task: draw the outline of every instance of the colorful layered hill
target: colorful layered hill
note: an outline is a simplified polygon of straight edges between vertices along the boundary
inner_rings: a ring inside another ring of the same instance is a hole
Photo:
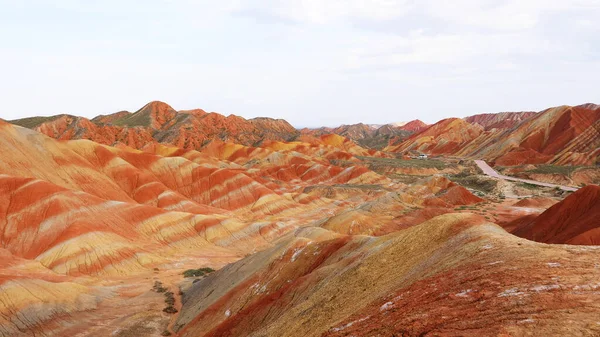
[[[520,226],[513,230],[513,234],[534,241],[546,243],[554,243],[584,245],[600,245],[600,186],[594,185],[590,185],[580,189],[560,202],[554,205],[538,216],[526,222],[521,222]]]
[[[108,115],[99,116],[91,120],[81,117],[66,115],[60,115],[49,117],[36,117],[10,121],[14,124],[30,128],[43,133],[53,138],[66,140],[75,139],[87,139],[107,145],[122,143],[134,148],[139,148],[151,140],[187,149],[198,149],[207,143],[215,139],[247,145],[255,145],[265,140],[276,140],[285,141],[293,139],[299,134],[293,126],[281,119],[257,118],[247,120],[234,115],[224,116],[217,113],[208,113],[200,109],[192,110],[176,111],[165,103],[156,101],[147,104],[139,110],[133,113],[123,111]]]
[[[479,136],[483,132],[483,128],[478,125],[474,125],[462,119],[454,118],[449,118],[441,121],[420,132],[413,135],[398,145],[387,147],[386,151],[399,153],[408,152],[417,152],[433,154],[451,154],[459,151],[466,145]]]
[[[600,335],[599,250],[588,246],[600,242],[597,225],[600,187],[587,186],[560,201],[558,194],[521,200],[511,197],[499,183],[488,190],[471,177],[476,168],[458,159],[414,160],[358,145],[354,133],[301,134],[284,121],[262,118],[249,120],[197,110],[177,111],[164,103],[153,102],[134,113],[124,111],[89,119],[67,115],[14,120],[23,127],[0,121],[0,336],[394,336],[443,336]],[[479,156],[500,161],[526,148],[538,158],[578,163],[594,157],[598,106],[587,105],[552,109],[532,116],[510,115],[443,120],[422,130],[419,122],[403,125],[416,133],[395,145],[395,126],[382,126],[377,129],[390,143],[388,149],[398,152]],[[499,220],[520,238],[491,222]]]
[[[485,135],[462,150],[459,154],[465,154],[482,157],[492,161],[499,165],[515,165],[527,163],[535,164],[546,163],[561,165],[595,165],[600,154],[600,108],[588,105],[571,107],[564,106],[548,109],[525,121],[513,129],[503,131],[490,137]]]
[[[592,103],[578,106],[562,106],[548,109],[536,114],[528,113],[502,113],[495,115],[480,115],[469,117],[463,120],[455,119],[445,119],[410,137],[399,144],[387,147],[385,151],[396,152],[416,151],[432,154],[437,154],[484,159],[497,165],[541,164],[545,163],[559,165],[595,165],[600,155],[600,108]]]
[[[594,265],[600,255],[600,251],[568,246],[550,246],[517,238],[474,214],[447,214],[411,228],[378,238],[332,234],[316,228],[299,231],[291,235],[274,247],[230,265],[193,285],[183,296],[183,307],[174,327],[180,336],[417,336],[429,335],[462,336],[579,335],[592,336],[600,333],[597,321],[600,311],[597,279],[600,272]]]
[[[414,120],[406,123],[402,123],[378,125],[369,125],[361,123],[349,125],[344,125],[334,128],[323,127],[315,129],[310,129],[306,128],[299,131],[305,136],[313,136],[317,137],[329,134],[336,134],[347,138],[355,142],[364,147],[376,149],[382,149],[391,142],[397,142],[427,127],[428,125],[419,120]]]
[[[353,184],[390,184],[389,180],[359,165],[342,167],[331,165],[328,156],[340,152],[339,148],[323,145],[310,151],[311,156],[295,151],[278,152],[264,148],[252,148],[229,143],[217,143],[201,152],[149,142],[140,151],[123,145],[113,147],[87,140],[59,141],[28,129],[0,122],[0,253],[3,257],[0,266],[0,335],[15,336],[36,333],[61,335],[62,328],[77,323],[80,312],[94,310],[119,294],[101,285],[99,281],[148,274],[156,267],[182,260],[205,261],[210,265],[219,266],[271,245],[281,236],[307,224],[324,213],[336,213],[351,205],[347,202],[316,197],[302,192],[303,187],[318,185]],[[48,322],[71,322],[56,325]]]
[[[477,124],[481,126],[487,131],[493,129],[508,129],[512,128],[526,120],[536,115],[536,112],[502,112],[498,113],[489,113],[479,114],[463,118],[468,122],[473,124]]]

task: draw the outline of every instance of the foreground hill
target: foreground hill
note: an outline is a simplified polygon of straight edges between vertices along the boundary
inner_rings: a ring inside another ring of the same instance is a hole
[[[181,336],[361,336],[426,335],[465,336],[500,335],[579,335],[592,336],[600,333],[596,318],[600,315],[599,296],[594,281],[600,274],[594,263],[600,256],[600,251],[566,246],[549,246],[520,239],[472,214],[452,214],[438,217],[418,226],[379,238],[326,235],[317,230],[298,231],[272,248],[233,264],[195,284],[184,294],[182,311],[175,326]]]

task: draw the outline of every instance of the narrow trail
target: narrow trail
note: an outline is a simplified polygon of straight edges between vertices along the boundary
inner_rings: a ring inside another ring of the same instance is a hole
[[[563,190],[568,191],[574,191],[578,190],[578,188],[547,183],[533,180],[517,178],[500,174],[491,167],[483,160],[475,160],[475,162],[485,175],[505,180],[512,181],[521,182],[540,186],[549,187],[557,187]]]

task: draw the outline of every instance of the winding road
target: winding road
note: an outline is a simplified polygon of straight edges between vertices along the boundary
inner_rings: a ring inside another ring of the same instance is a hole
[[[500,174],[491,167],[483,160],[475,160],[475,162],[482,171],[486,175],[497,178],[510,181],[514,181],[526,183],[536,185],[548,187],[557,187],[563,190],[568,191],[574,191],[578,190],[578,188],[542,182],[532,180],[517,178]]]

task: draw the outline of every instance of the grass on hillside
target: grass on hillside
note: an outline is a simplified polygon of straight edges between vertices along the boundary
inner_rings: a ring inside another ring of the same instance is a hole
[[[190,277],[199,277],[209,273],[214,272],[214,269],[207,267],[203,268],[195,269],[189,269],[183,272],[183,276],[187,278]]]
[[[544,186],[541,186],[525,182],[518,182],[517,185],[521,187],[523,187],[529,189],[536,189],[536,190],[541,188]]]
[[[453,175],[447,176],[450,180],[462,186],[476,190],[484,192],[489,193],[494,191],[498,183],[495,179],[487,178],[480,176],[464,176],[459,174],[457,175]]]
[[[430,168],[443,169],[447,167],[447,164],[442,161],[434,159],[428,159],[424,160],[414,159],[387,158],[371,157],[357,156],[357,158],[370,165],[375,166],[400,167]]]
[[[129,115],[122,118],[114,121],[112,125],[123,126],[131,127],[140,126],[146,126],[150,125],[150,118],[149,114],[139,113],[135,113],[130,115]]]
[[[37,117],[31,117],[9,121],[9,123],[13,124],[27,128],[34,128],[38,126],[43,123],[51,121],[56,119],[61,116],[49,116],[47,117],[41,116]]]
[[[527,170],[528,173],[551,174],[564,174],[562,175],[570,176],[573,172],[579,168],[583,167],[581,166],[568,166],[546,165],[540,165],[535,168],[535,169],[528,171]]]
[[[565,166],[557,165],[541,164],[532,169],[523,171],[512,175],[518,176],[521,173],[546,174],[559,174],[567,176],[571,176],[573,172],[581,168],[594,168],[591,166]],[[499,166],[494,169],[504,174],[510,167],[508,166]],[[522,167],[524,166],[516,166],[516,168]]]

